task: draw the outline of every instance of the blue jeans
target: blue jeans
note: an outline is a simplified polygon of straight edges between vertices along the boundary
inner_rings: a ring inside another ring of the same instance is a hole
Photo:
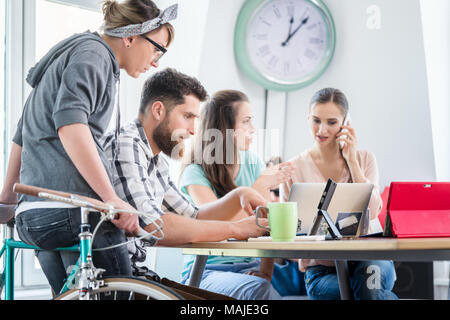
[[[350,287],[353,292],[355,300],[396,300],[398,298],[392,291],[396,278],[394,265],[392,261],[348,261],[349,267]],[[305,280],[307,292],[310,299],[315,300],[340,300],[340,291],[335,267],[317,265],[308,267],[305,274]]]
[[[274,268],[273,273],[272,280],[271,284],[277,291],[281,296],[304,296],[307,294],[306,291],[304,279],[304,273],[299,271],[298,262],[286,259],[283,264],[274,263]]]
[[[36,246],[42,249],[36,252],[37,257],[46,276],[54,292],[58,294],[63,287],[64,281],[67,276],[67,268],[72,265],[75,265],[80,253],[61,252],[49,251],[57,248],[74,246],[79,243],[78,235],[80,231],[81,217],[79,208],[71,208],[69,209],[35,209],[26,211],[19,214],[16,218],[16,224],[18,233],[21,240],[30,245]],[[128,253],[127,246],[122,246],[117,248],[104,251],[93,251],[92,259],[95,267],[105,269],[104,275],[131,276],[132,274],[131,265]],[[124,232],[116,227],[111,222],[104,222],[98,230],[93,245],[93,249],[97,248],[101,248],[125,242],[126,238]],[[93,230],[99,221],[100,217],[98,213],[91,213],[89,216],[89,222]]]
[[[278,293],[267,280],[260,277],[244,274],[251,270],[259,270],[260,262],[261,261],[257,260],[249,263],[219,264],[206,264],[200,284],[200,288],[206,290],[232,297],[239,300],[267,300],[282,299]],[[183,278],[181,282],[185,285],[188,281],[192,266]]]

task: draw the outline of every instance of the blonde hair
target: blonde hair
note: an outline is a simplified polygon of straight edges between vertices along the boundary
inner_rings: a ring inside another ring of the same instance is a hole
[[[161,11],[152,0],[126,0],[120,3],[115,0],[104,0],[102,4],[102,8],[104,19],[104,29],[107,30],[134,24],[140,24],[155,18],[158,17]],[[166,23],[154,31],[157,31],[164,27],[167,28],[169,34],[168,47],[174,39],[174,28],[170,23]]]

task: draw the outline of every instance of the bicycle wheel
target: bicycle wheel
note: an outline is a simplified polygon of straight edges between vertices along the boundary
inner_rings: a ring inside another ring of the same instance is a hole
[[[132,277],[105,277],[100,280],[104,280],[104,285],[98,289],[92,291],[91,296],[91,300],[100,300],[104,299],[111,300],[125,300],[123,299],[132,300],[183,300],[183,297],[182,297],[171,289],[159,283],[148,280],[140,279]],[[55,300],[78,300],[79,296],[78,289],[72,289],[56,297]]]

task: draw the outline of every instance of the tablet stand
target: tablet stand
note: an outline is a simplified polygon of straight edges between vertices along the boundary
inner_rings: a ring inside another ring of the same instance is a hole
[[[327,211],[328,208],[336,188],[337,184],[331,179],[329,179],[326,186],[318,206],[318,211],[315,219],[308,235],[316,235],[320,227],[323,219],[325,221],[328,227],[328,231],[331,237],[331,239],[336,240],[342,239],[342,235],[334,223]]]

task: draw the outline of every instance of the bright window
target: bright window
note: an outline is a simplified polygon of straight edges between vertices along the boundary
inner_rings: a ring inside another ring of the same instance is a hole
[[[5,145],[5,132],[6,128],[5,111],[5,28],[6,24],[5,20],[5,2],[1,0],[0,5],[0,124],[1,122],[0,129],[1,127],[0,134],[0,181],[3,181],[4,171],[5,166],[6,151],[4,147]]]
[[[5,143],[5,132],[6,128],[5,111],[5,68],[4,64],[5,58],[5,4],[3,0],[0,3],[0,182],[1,180],[0,186],[2,186],[3,182],[5,163],[5,158],[6,151],[4,147]],[[4,228],[0,226],[0,239],[3,239],[3,234]],[[3,266],[3,261],[4,260],[0,259],[0,266]]]
[[[75,33],[80,33],[87,30],[94,31],[98,31],[103,21],[103,15],[99,12],[83,9],[79,7],[71,6],[52,2],[45,0],[38,0],[36,3],[36,33],[35,37],[36,49],[36,61],[46,54],[51,47],[60,41],[70,36]]]

